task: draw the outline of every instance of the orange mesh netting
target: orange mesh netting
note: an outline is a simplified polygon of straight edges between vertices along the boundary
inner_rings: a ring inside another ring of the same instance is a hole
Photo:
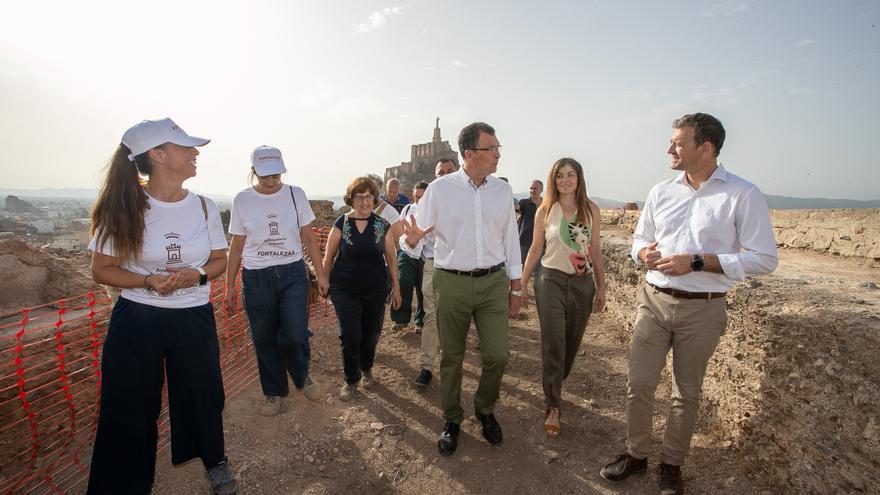
[[[112,300],[104,292],[92,292],[0,316],[0,464],[0,493],[80,493],[85,491],[92,445],[96,431],[101,381],[100,357],[112,307]],[[211,299],[214,304],[221,353],[220,358],[226,397],[232,397],[257,379],[256,362],[246,316],[241,308],[229,314],[224,308],[225,276],[211,282]],[[329,302],[318,297],[312,285],[309,296],[309,325],[315,328],[334,323],[336,316]],[[159,420],[158,450],[164,449],[170,441],[166,394]],[[329,228],[312,228],[323,251]],[[240,291],[240,276],[236,285]]]

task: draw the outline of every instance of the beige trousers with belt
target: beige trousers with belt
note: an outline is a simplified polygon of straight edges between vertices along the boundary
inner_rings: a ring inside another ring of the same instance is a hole
[[[672,349],[673,388],[670,408],[667,418],[661,457],[662,462],[679,466],[683,464],[688,453],[697,418],[701,389],[707,365],[727,324],[726,298],[692,300],[675,298],[646,285],[640,289],[629,366],[629,375],[626,400],[627,428],[626,446],[629,454],[637,458],[647,458],[651,451],[652,418],[655,393],[668,352]]]

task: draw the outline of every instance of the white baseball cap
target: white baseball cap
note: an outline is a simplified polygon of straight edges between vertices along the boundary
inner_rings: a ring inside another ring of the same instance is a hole
[[[151,149],[169,142],[175,144],[186,147],[201,146],[208,144],[210,140],[189,135],[169,118],[158,120],[145,120],[127,130],[122,137],[122,143],[128,147],[132,153],[127,156],[133,162],[135,157]]]
[[[254,149],[251,155],[251,163],[257,176],[263,177],[271,175],[286,173],[287,171],[285,167],[281,152],[278,148],[263,145]]]

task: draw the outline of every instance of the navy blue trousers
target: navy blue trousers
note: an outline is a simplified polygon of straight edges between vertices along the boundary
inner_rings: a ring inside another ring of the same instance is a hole
[[[212,304],[182,309],[166,309],[134,302],[120,297],[113,309],[103,349],[101,403],[88,487],[88,494],[146,494],[150,492],[154,479],[156,452],[158,434],[157,423],[161,408],[163,384],[167,375],[171,432],[172,464],[180,464],[198,456],[206,467],[213,467],[225,459],[222,414],[225,399],[219,360],[219,348]]]
[[[289,391],[287,376],[289,372],[296,388],[302,389],[309,371],[310,351],[309,339],[312,334],[308,328],[308,282],[304,262],[300,260],[292,263],[251,270],[247,269],[242,271],[243,299],[252,334],[257,358],[260,382],[265,396],[287,396]]]

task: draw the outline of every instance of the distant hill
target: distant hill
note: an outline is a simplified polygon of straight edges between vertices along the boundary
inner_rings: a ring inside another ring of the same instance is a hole
[[[871,200],[865,201],[845,199],[811,198],[800,198],[770,195],[765,195],[769,208],[774,209],[819,209],[842,208],[880,208],[880,200]]]
[[[98,191],[96,189],[78,188],[54,188],[32,189],[12,189],[0,188],[0,197],[4,198],[9,195],[14,195],[19,197],[49,199],[83,199],[96,200]]]
[[[861,200],[818,198],[801,198],[772,195],[765,195],[769,208],[774,209],[819,209],[842,208],[880,208],[880,200]],[[14,189],[0,188],[0,206],[7,195],[14,195],[25,199],[29,198],[50,199],[77,199],[96,200],[98,190],[86,188],[54,188],[32,189]],[[591,195],[592,200],[596,202],[600,208],[609,209],[622,208],[625,202]],[[206,193],[211,198],[223,209],[227,208],[232,199],[230,195]],[[317,195],[309,197],[313,199],[331,200],[334,204],[334,208],[339,208],[344,204],[341,196]],[[528,197],[528,192],[513,193],[517,199]],[[645,205],[642,201],[636,201],[640,209]]]
[[[622,208],[626,203],[626,202],[594,196],[590,196],[590,200],[594,202],[602,209],[615,209]],[[519,200],[529,197],[529,192],[523,192],[521,193],[514,193],[514,197]],[[644,201],[636,201],[640,209],[644,206]]]

